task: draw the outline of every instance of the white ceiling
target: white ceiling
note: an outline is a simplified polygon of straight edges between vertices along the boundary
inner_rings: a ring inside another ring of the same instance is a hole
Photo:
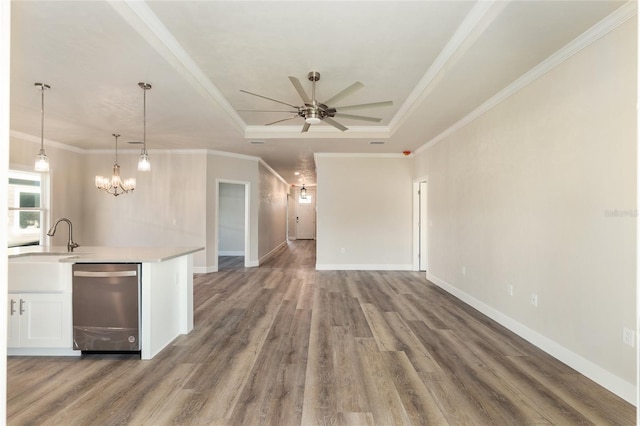
[[[137,82],[149,82],[153,87],[147,94],[147,143],[152,155],[154,149],[210,149],[260,157],[291,184],[315,183],[313,152],[396,153],[419,148],[446,130],[512,82],[624,4],[620,1],[348,1],[154,1],[150,2],[100,1],[12,1],[11,104],[11,131],[40,138],[40,93],[33,84],[40,81],[52,86],[45,99],[45,139],[87,150],[113,148],[112,132],[122,134],[121,142],[142,140],[142,92]],[[302,117],[269,126],[264,124],[294,115],[286,113],[237,112],[241,109],[288,109],[283,105],[240,92],[240,88],[294,105],[303,104],[287,76],[296,76],[311,95],[308,71],[318,71],[322,75],[315,93],[321,102],[358,80],[366,86],[337,104],[346,105],[392,100],[394,106],[353,110],[348,113],[382,118],[378,124],[341,118],[335,120],[350,128],[344,133],[324,123],[312,126],[308,133],[301,133]],[[386,141],[386,145],[369,145],[373,141]],[[265,141],[259,146],[249,141]]]

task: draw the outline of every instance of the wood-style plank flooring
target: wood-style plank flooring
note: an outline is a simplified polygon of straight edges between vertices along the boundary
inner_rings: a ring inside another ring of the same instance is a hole
[[[43,358],[11,357],[8,361],[8,424],[15,425],[422,425],[426,424],[477,425],[572,424],[627,425],[635,424],[635,408],[426,281],[422,272],[315,271],[315,242],[299,241],[291,243],[259,268],[243,268],[242,259],[224,259],[224,267],[217,273],[194,275],[195,328],[189,335],[179,337],[153,360],[143,361],[128,355],[92,355],[81,358]]]

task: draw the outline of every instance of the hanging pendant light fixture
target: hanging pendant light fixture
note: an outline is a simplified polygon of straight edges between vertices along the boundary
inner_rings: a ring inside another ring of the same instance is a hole
[[[307,191],[304,184],[303,185],[300,191],[300,198],[302,199],[306,199],[307,197]]]
[[[111,178],[100,176],[95,176],[95,185],[99,190],[103,190],[108,193],[115,196],[121,195],[123,193],[127,193],[135,189],[136,182],[136,178],[129,178],[122,181],[120,177],[120,167],[118,163],[117,150],[117,143],[119,134],[112,134],[115,138],[115,162],[113,168],[113,174]]]
[[[34,170],[40,172],[49,172],[49,162],[46,154],[44,148],[44,91],[47,89],[51,89],[49,85],[42,83],[33,84],[41,90],[41,145],[39,153],[36,157],[35,162]]]
[[[146,149],[146,91],[151,89],[152,87],[150,84],[142,82],[137,84],[143,89],[143,147],[139,158],[138,165],[138,171],[150,171],[150,164],[147,150]]]

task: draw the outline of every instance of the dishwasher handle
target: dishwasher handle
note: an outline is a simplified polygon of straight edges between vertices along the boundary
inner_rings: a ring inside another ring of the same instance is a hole
[[[73,275],[77,277],[101,278],[116,277],[126,277],[133,276],[133,277],[137,276],[137,270],[128,270],[126,271],[74,271]]]

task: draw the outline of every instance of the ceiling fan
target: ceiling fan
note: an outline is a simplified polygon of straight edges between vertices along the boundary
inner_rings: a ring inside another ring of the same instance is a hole
[[[318,102],[315,95],[315,90],[316,82],[320,80],[320,73],[315,71],[310,71],[307,76],[312,84],[312,92],[311,97],[308,96],[298,78],[291,76],[288,77],[304,103],[302,106],[297,106],[265,96],[240,89],[241,92],[283,104],[293,108],[293,110],[239,110],[237,111],[256,112],[286,112],[295,114],[294,116],[265,124],[270,125],[293,119],[300,117],[304,118],[305,122],[302,128],[302,132],[307,132],[312,124],[317,124],[324,122],[342,131],[348,130],[348,128],[334,120],[333,117],[341,117],[351,119],[373,122],[380,122],[381,118],[370,117],[366,116],[346,114],[341,111],[363,108],[367,108],[389,106],[393,105],[393,101],[386,101],[354,105],[332,107],[331,105],[343,99],[364,86],[361,82],[356,82],[333,96],[324,102]]]

